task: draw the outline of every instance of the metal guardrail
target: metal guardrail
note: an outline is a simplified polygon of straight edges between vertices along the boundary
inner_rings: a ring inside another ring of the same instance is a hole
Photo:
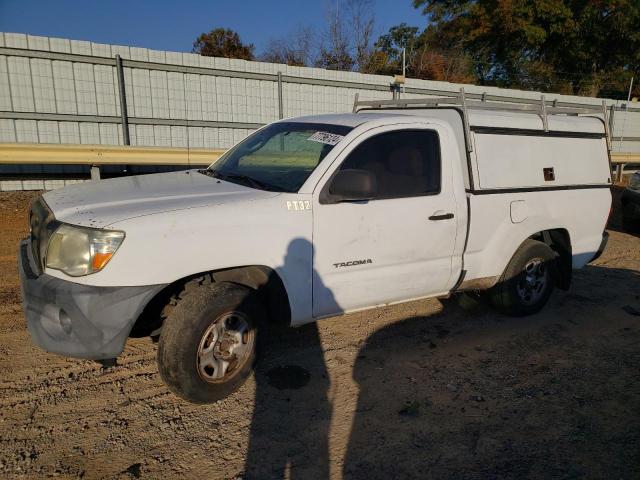
[[[129,146],[89,145],[61,144],[0,143],[0,164],[8,164],[12,165],[21,164],[99,165],[209,165],[219,158],[225,149],[217,149],[162,147]]]
[[[615,177],[617,182],[621,182],[624,172],[625,168],[629,165],[640,165],[640,153],[631,153],[611,152],[611,161],[612,165],[615,165]],[[640,169],[636,169],[627,173],[632,173]]]
[[[221,156],[225,150],[219,149],[160,147],[115,146],[99,145],[73,145],[10,143],[0,143],[0,164],[11,165],[84,165],[92,167],[92,179],[99,179],[99,167],[103,165],[135,165],[158,166],[179,165],[199,167],[211,164]],[[616,168],[616,178],[620,180],[626,165],[640,164],[640,153],[625,153],[611,152],[611,162]]]
[[[217,149],[159,147],[114,146],[100,145],[73,145],[0,143],[0,164],[11,165],[86,165],[91,167],[91,177],[95,180],[100,179],[100,166],[107,165],[135,165],[158,166],[179,165],[199,167],[209,165],[218,159],[225,150]]]
[[[616,152],[612,154],[612,163],[617,164],[640,164],[640,153],[626,153]]]

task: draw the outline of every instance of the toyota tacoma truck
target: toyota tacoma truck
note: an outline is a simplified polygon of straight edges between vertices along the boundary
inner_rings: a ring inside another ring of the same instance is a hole
[[[32,340],[45,350],[72,357],[111,361],[121,353],[128,337],[150,336],[157,339],[158,372],[171,391],[197,404],[217,401],[237,389],[253,371],[258,342],[275,323],[297,326],[343,313],[429,297],[445,297],[455,292],[485,292],[500,313],[518,316],[534,314],[544,307],[554,288],[568,289],[573,269],[582,268],[601,253],[606,243],[605,226],[611,209],[611,175],[606,111],[570,110],[542,100],[540,105],[513,105],[467,100],[463,93],[458,98],[357,102],[353,113],[290,118],[267,125],[242,140],[206,169],[128,177],[75,185],[46,193],[34,202],[30,214],[30,235],[19,246],[19,263],[25,315]]]

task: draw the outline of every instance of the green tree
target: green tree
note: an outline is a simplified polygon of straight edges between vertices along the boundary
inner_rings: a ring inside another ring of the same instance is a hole
[[[422,9],[429,23],[423,34],[426,43],[441,48],[451,48],[457,45],[471,58],[479,82],[484,83],[578,94],[626,96],[624,85],[628,86],[630,77],[640,72],[640,1],[636,0],[414,0],[414,6]]]
[[[402,58],[402,50],[406,48],[407,56],[411,57],[418,42],[418,27],[412,26],[408,26],[405,22],[390,28],[389,32],[379,37],[375,44],[375,48],[386,55],[389,63],[395,66],[401,66]]]
[[[193,52],[205,56],[209,56],[229,58],[249,60],[254,60],[254,46],[251,44],[243,44],[238,34],[230,29],[216,28],[207,33],[203,33],[194,41],[193,48]]]

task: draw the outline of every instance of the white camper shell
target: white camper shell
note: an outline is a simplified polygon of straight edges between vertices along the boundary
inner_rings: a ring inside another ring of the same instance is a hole
[[[33,341],[47,350],[65,355],[102,360],[118,356],[129,335],[159,336],[158,364],[161,376],[173,391],[189,401],[210,402],[228,395],[242,384],[254,362],[258,335],[264,335],[270,321],[294,326],[351,311],[467,290],[487,293],[499,311],[513,315],[533,314],[544,306],[554,287],[569,288],[572,269],[581,268],[600,254],[606,243],[605,227],[611,207],[608,121],[606,109],[541,102],[534,104],[511,104],[467,100],[463,93],[455,98],[356,102],[353,114],[323,115],[286,119],[266,126],[238,144],[207,169],[115,179],[50,191],[34,204],[31,214],[31,236],[21,244],[20,266],[25,310]]]

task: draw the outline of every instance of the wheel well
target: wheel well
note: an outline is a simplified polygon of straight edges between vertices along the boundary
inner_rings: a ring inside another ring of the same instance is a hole
[[[133,326],[130,336],[136,338],[148,336],[161,327],[165,317],[165,308],[173,303],[188,282],[198,279],[204,279],[216,282],[227,282],[234,283],[248,287],[259,292],[267,311],[268,322],[289,325],[291,319],[290,306],[287,292],[281,279],[276,271],[266,266],[244,266],[195,274],[178,280],[168,285],[154,296],[147,304]]]
[[[572,250],[569,232],[565,229],[560,228],[558,229],[552,229],[538,232],[528,238],[540,241],[548,245],[558,255],[556,264],[555,275],[556,286],[561,289],[566,290],[570,287],[572,276]]]

